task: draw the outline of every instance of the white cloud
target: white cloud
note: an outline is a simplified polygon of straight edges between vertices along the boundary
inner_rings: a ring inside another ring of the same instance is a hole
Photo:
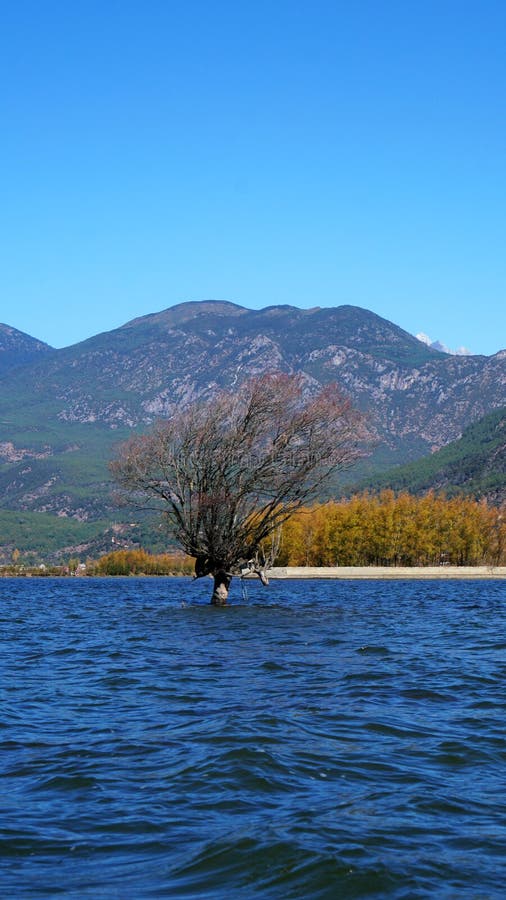
[[[454,352],[455,355],[461,355],[463,356],[472,355],[472,351],[467,348],[463,346],[461,346],[454,351],[450,351],[450,352]]]
[[[433,341],[429,336],[422,332],[415,335],[418,340],[436,350],[453,355],[463,356],[472,355],[472,351],[463,346],[456,348],[458,349],[453,350],[449,348],[444,344],[438,340]]]

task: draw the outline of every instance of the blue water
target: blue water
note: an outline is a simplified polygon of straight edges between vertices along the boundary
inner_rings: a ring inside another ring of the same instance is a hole
[[[506,582],[465,582],[273,582],[268,589],[251,582],[245,597],[236,582],[228,610],[209,607],[210,582],[179,579],[42,579],[0,579],[0,869],[1,898],[85,898],[135,900],[158,897],[251,900],[258,898],[406,898],[505,898],[506,892]]]

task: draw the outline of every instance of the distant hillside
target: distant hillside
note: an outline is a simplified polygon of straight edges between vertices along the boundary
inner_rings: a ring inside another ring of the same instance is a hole
[[[373,453],[352,476],[374,479],[389,467],[418,459],[456,439],[467,426],[506,403],[506,350],[491,357],[478,356],[456,357],[432,349],[402,329],[368,310],[347,305],[330,308],[299,309],[288,305],[251,310],[226,301],[186,302],[135,320],[67,348],[56,350],[3,325],[0,340],[6,362],[0,380],[0,504],[4,510],[41,514],[86,523],[118,521],[129,514],[114,507],[108,465],[120,441],[199,398],[210,398],[221,388],[232,389],[249,376],[275,370],[300,373],[309,392],[334,380],[366,416],[378,439]],[[345,487],[342,482],[330,488],[334,496]],[[75,538],[69,525],[69,547]],[[0,541],[8,544],[9,531]]]
[[[0,323],[0,377],[4,374],[12,371],[16,368],[30,364],[42,358],[45,353],[51,352],[52,348],[48,345],[12,327]]]
[[[422,494],[432,489],[445,492],[449,496],[461,494],[479,499],[483,497],[493,503],[506,502],[506,406],[493,412],[466,428],[461,437],[435,453],[416,462],[393,469],[369,482],[368,486],[375,489],[390,488],[396,491],[404,490],[414,494]]]

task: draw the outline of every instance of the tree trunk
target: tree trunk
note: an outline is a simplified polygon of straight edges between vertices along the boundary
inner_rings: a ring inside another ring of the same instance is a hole
[[[214,588],[211,600],[211,604],[221,606],[227,605],[228,596],[230,583],[231,583],[232,577],[223,570],[219,570],[214,573]]]

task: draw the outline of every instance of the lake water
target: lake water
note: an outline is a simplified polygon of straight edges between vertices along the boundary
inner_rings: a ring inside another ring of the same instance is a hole
[[[316,581],[248,583],[247,596],[233,583],[230,609],[209,607],[210,582],[179,579],[0,579],[0,744],[0,897],[129,900],[160,897],[253,900],[380,898],[411,900],[418,898],[502,898],[506,896],[506,587],[505,581],[358,582]]]

